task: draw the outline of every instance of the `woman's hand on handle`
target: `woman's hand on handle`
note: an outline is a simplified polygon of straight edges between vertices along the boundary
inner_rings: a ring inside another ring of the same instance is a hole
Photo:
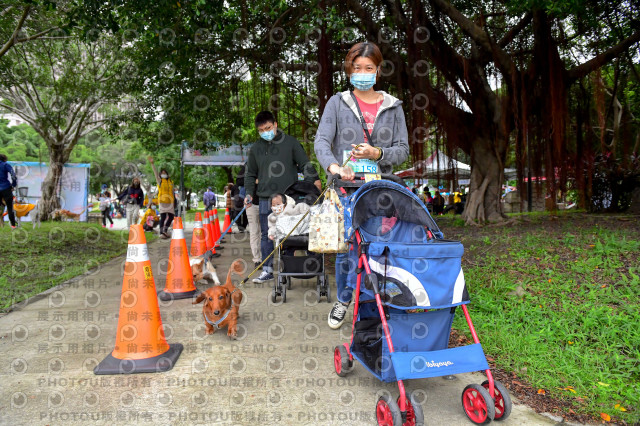
[[[380,157],[380,153],[379,149],[372,146],[366,143],[361,144],[357,145],[351,144],[353,148],[351,152],[352,157],[356,159],[367,159],[376,160]]]

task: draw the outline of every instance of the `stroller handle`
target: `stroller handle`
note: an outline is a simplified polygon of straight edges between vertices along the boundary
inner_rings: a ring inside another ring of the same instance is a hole
[[[339,186],[353,186],[353,184],[359,180],[364,180],[365,173],[355,173],[355,182],[353,181],[342,180],[341,174],[330,174],[330,180],[332,181],[336,180]],[[403,179],[393,174],[389,173],[387,174],[380,174],[381,178],[385,180],[389,180],[399,184],[404,187],[407,187],[407,185]]]

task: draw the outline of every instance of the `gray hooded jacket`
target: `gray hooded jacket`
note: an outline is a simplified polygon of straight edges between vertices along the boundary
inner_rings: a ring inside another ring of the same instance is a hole
[[[357,145],[365,142],[364,134],[355,103],[348,90],[332,96],[325,107],[314,141],[314,151],[325,172],[332,163],[343,164],[343,151],[352,149],[351,144]],[[401,101],[383,91],[378,91],[383,97],[383,102],[377,113],[373,130],[370,145],[382,148],[383,155],[378,162],[384,161],[396,165],[400,164],[408,158],[409,150],[407,129],[403,111],[401,107]]]

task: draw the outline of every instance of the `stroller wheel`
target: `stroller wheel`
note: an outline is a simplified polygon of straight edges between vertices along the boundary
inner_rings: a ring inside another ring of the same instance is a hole
[[[424,426],[424,416],[423,412],[422,407],[415,395],[413,393],[407,394],[406,417],[406,421],[402,426]],[[400,397],[398,397],[397,403],[400,408]]]
[[[466,386],[462,394],[462,402],[465,413],[471,421],[477,424],[488,424],[495,418],[495,407],[494,402],[489,393],[483,386],[476,384],[471,384]]]
[[[353,361],[351,361],[347,350],[345,346],[341,344],[334,348],[334,365],[337,376],[344,377],[352,370],[353,365]]]
[[[376,414],[377,424],[383,426],[402,426],[402,419],[400,410],[397,404],[390,396],[383,395],[380,396],[376,405]]]
[[[277,293],[275,288],[273,288],[271,294],[271,299],[272,303],[277,303],[278,297],[278,293]]]
[[[495,399],[494,397],[495,414],[494,421],[501,421],[509,417],[512,407],[512,402],[508,391],[502,383],[498,381],[494,381],[494,385]],[[488,390],[489,388],[489,384],[488,380],[484,382],[483,381],[482,386]]]
[[[292,285],[292,281],[291,277],[287,277],[286,279],[287,283],[287,286],[289,290],[291,289]]]
[[[280,291],[282,296],[282,302],[285,303],[286,303],[286,299],[287,285],[285,284],[280,287]]]

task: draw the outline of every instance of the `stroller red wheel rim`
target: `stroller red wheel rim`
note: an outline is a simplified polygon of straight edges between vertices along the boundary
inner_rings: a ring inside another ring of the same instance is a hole
[[[379,400],[376,407],[376,411],[377,421],[378,425],[383,426],[393,426],[393,415],[391,409],[387,403],[383,400]]]
[[[494,388],[495,400],[494,399],[496,410],[496,412],[494,420],[497,419],[501,418],[505,413],[505,403],[503,395],[500,392],[497,388]]]
[[[403,424],[403,426],[415,426],[416,422],[416,419],[415,412],[409,398],[405,398],[406,416],[406,420]],[[400,397],[398,397],[398,401],[397,402],[399,406],[400,404]]]
[[[509,411],[510,413],[510,408],[508,409],[507,406],[508,402],[505,399],[503,394],[499,388],[503,388],[499,382],[495,382],[494,390],[494,394],[495,414],[494,420],[498,420],[502,419],[505,414]],[[489,390],[489,385],[488,380],[481,385],[486,389]]]
[[[338,347],[336,347],[334,351],[334,364],[336,373],[339,374],[341,373],[342,365],[342,358]]]
[[[480,424],[485,422],[487,418],[487,408],[485,400],[482,396],[477,390],[470,388],[465,391],[463,401],[464,408],[467,414],[472,421]]]

